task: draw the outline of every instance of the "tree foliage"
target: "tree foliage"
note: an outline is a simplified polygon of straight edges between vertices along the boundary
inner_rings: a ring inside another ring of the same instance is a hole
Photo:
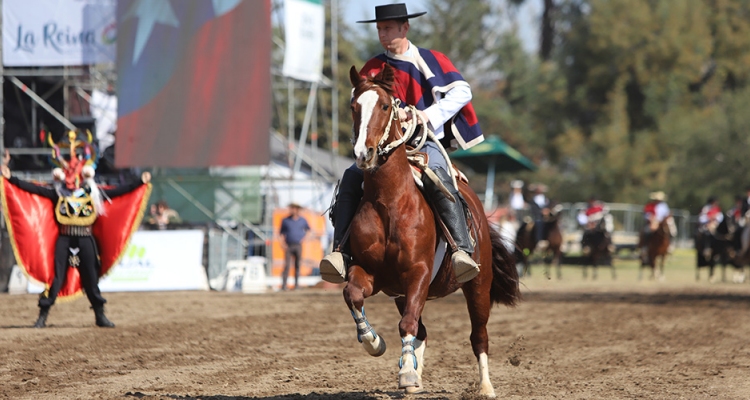
[[[750,0],[557,0],[544,2],[545,21],[540,29],[549,47],[541,54],[527,54],[515,29],[497,28],[506,8],[522,4],[524,0],[469,1],[455,0],[427,0],[425,8],[429,13],[412,21],[410,39],[419,46],[445,52],[472,85],[474,96],[473,102],[485,134],[496,134],[534,160],[541,168],[524,179],[542,181],[550,185],[552,196],[561,201],[580,201],[592,194],[611,202],[644,202],[651,190],[667,191],[673,206],[697,210],[709,195],[717,195],[725,206],[750,183],[746,171],[750,165],[750,134],[750,24]],[[358,29],[352,21],[339,20],[339,43],[340,135],[343,144],[348,139],[351,121],[347,111],[349,85],[346,73],[352,64],[360,66],[363,61],[380,51],[375,31]],[[320,118],[325,120],[329,102],[322,93]]]

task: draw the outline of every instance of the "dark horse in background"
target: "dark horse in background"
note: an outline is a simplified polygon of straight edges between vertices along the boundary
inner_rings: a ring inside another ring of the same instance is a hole
[[[639,243],[639,247],[641,250],[641,265],[639,269],[638,280],[642,280],[643,268],[648,266],[651,270],[651,279],[655,279],[664,280],[664,269],[665,259],[668,253],[671,240],[670,220],[673,216],[669,215],[660,222],[655,221],[650,225],[651,230],[648,234],[642,231]]]
[[[715,228],[711,230],[704,226],[699,228],[696,232],[694,239],[696,251],[696,281],[700,280],[700,268],[707,267],[709,271],[708,278],[709,282],[715,282],[715,266],[720,263],[722,267],[722,281],[726,281],[726,269],[727,265],[731,265],[741,271],[742,269],[740,260],[738,258],[738,249],[735,248],[735,235],[739,227],[730,216],[725,215],[723,219]]]
[[[348,269],[347,283],[343,291],[345,301],[355,320],[359,340],[370,355],[379,356],[385,352],[386,344],[366,319],[363,300],[381,291],[395,298],[395,304],[402,317],[398,326],[402,344],[399,363],[399,387],[410,393],[422,391],[422,373],[427,332],[420,316],[427,300],[443,297],[461,289],[466,300],[471,324],[470,342],[479,367],[479,395],[494,397],[488,366],[488,340],[487,324],[493,302],[513,306],[520,298],[519,283],[512,255],[507,251],[499,234],[489,227],[481,202],[464,181],[458,181],[459,190],[468,205],[470,228],[477,243],[472,256],[480,266],[479,276],[463,284],[456,281],[448,254],[434,261],[441,237],[435,214],[414,180],[397,111],[398,105],[393,96],[394,71],[387,64],[377,76],[370,78],[361,77],[353,66],[350,71],[350,79],[354,89],[351,104],[354,124],[356,164],[364,173],[364,195],[350,228],[351,263]]]
[[[582,238],[581,245],[584,263],[583,266],[583,277],[587,279],[587,267],[591,265],[592,271],[592,279],[597,279],[597,271],[599,265],[608,265],[611,267],[612,279],[616,279],[616,272],[611,258],[612,242],[611,237],[605,226],[605,219],[602,218],[592,227],[585,229]]]
[[[561,265],[563,236],[559,224],[559,215],[561,210],[560,206],[542,209],[544,229],[543,239],[547,241],[548,245],[542,249],[537,249],[538,241],[534,232],[534,221],[528,220],[523,222],[517,231],[515,252],[516,262],[523,264],[522,276],[531,276],[530,263],[535,252],[543,258],[545,265],[545,276],[550,278],[550,264],[554,264],[557,269],[557,278],[561,280]]]

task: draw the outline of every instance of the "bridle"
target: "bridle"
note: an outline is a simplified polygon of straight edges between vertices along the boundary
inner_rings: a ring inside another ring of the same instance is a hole
[[[415,155],[419,152],[427,139],[429,138],[438,144],[439,149],[446,160],[449,160],[448,154],[435,136],[433,131],[429,127],[427,121],[418,113],[418,109],[412,105],[405,106],[411,113],[413,117],[408,121],[399,123],[399,127],[403,128],[402,136],[392,141],[384,146],[389,137],[391,128],[393,121],[399,121],[397,110],[401,104],[401,100],[396,98],[392,95],[388,94],[391,100],[391,110],[387,124],[377,146],[377,152],[378,156],[385,156],[403,144],[411,140],[416,132],[416,128],[420,125],[422,126],[421,134],[413,144],[413,148],[411,147],[406,150],[407,158],[413,163],[420,166],[421,170],[434,182],[443,188],[446,197],[453,199],[451,194],[447,191],[438,178],[427,166],[423,159]],[[456,179],[456,174],[451,163],[448,163],[449,173],[452,179],[454,187],[458,186]],[[373,89],[379,85],[372,85]],[[419,176],[414,178],[419,180]]]
[[[386,145],[385,143],[389,138],[392,125],[392,121],[397,121],[399,120],[397,111],[400,107],[402,101],[389,94],[391,101],[391,111],[388,120],[389,122],[386,126],[382,135],[377,145],[377,152],[378,156],[383,156],[388,154],[401,145],[411,140],[418,125],[422,124],[426,133],[428,128],[426,122],[422,120],[417,111],[416,107],[409,105],[407,107],[415,117],[407,122],[401,124],[405,129],[401,137],[392,141]],[[428,135],[424,134],[420,139],[417,149],[421,147]],[[418,150],[413,150],[408,153],[416,152]],[[377,85],[373,85],[372,88],[378,87]]]

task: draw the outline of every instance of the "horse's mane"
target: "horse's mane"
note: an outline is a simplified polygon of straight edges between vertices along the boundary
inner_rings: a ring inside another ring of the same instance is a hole
[[[393,96],[394,92],[393,86],[394,84],[394,75],[393,68],[386,63],[380,73],[374,76],[366,76],[364,80],[359,83],[354,89],[354,93],[355,97],[366,91],[371,89],[374,87],[378,87],[384,90],[388,95]]]

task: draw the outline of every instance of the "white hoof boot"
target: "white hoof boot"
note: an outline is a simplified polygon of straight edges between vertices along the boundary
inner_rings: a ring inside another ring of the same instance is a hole
[[[453,253],[451,257],[452,264],[457,282],[462,283],[472,280],[479,274],[479,265],[465,252],[460,250]]]
[[[381,356],[385,353],[386,349],[386,342],[378,335],[372,330],[366,334],[361,337],[363,346],[368,353],[372,356],[377,357]]]
[[[416,371],[418,376],[418,386],[406,387],[404,391],[408,394],[416,394],[424,392],[424,389],[421,376],[422,376],[424,361],[424,355],[426,347],[426,343],[415,338],[414,342],[415,350],[414,349],[415,356],[417,360],[417,367]]]
[[[383,338],[378,335],[368,322],[363,307],[360,311],[354,309],[350,310],[357,326],[357,335],[358,341],[362,344],[365,349],[371,356],[378,357],[384,354],[386,350],[386,343]]]
[[[333,252],[323,258],[319,264],[320,273],[323,280],[330,283],[341,283],[346,281],[346,264],[342,253],[338,252]]]
[[[402,338],[402,355],[399,361],[400,370],[398,375],[399,379],[399,389],[416,388],[421,387],[421,378],[418,372],[419,366],[417,357],[415,353],[417,341],[415,337],[411,335],[408,335]]]

